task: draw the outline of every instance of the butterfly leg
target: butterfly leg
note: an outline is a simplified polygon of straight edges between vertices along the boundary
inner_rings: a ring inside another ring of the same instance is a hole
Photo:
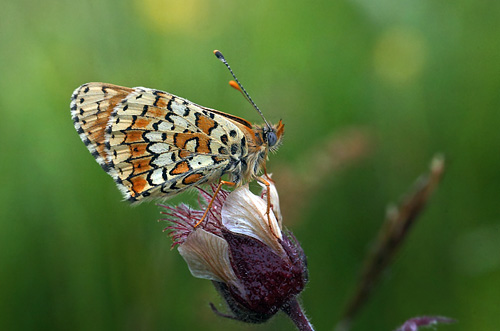
[[[233,186],[236,184],[235,183],[227,181],[221,180],[210,201],[203,215],[199,221],[194,225],[194,228],[198,227],[201,224],[208,214],[208,213],[212,206],[214,201],[222,186],[223,185],[228,185]]]
[[[268,224],[272,232],[271,225],[270,213],[271,205],[270,188],[270,184],[268,181],[261,177],[257,177],[257,180],[266,186],[267,206],[267,212],[266,212],[268,220]],[[267,172],[265,172],[266,177],[270,180],[271,180],[269,176],[268,177]]]
[[[261,182],[266,186],[267,192],[267,209],[268,219],[270,223],[270,216],[269,218],[270,209],[272,206],[270,198],[269,187],[270,189],[270,183],[264,179],[260,177],[258,177],[257,180]],[[264,163],[263,169],[265,177],[269,180],[273,182],[270,176],[268,175],[266,167]]]

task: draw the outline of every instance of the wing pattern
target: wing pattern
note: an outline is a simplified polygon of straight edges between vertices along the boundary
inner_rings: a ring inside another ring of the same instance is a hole
[[[133,202],[146,198],[167,197],[178,193],[192,186],[216,180],[226,173],[231,173],[248,152],[244,133],[230,120],[218,113],[166,92],[140,87],[132,89],[103,83],[89,83],[81,86],[73,93],[71,105],[73,120],[82,140],[100,165],[111,175],[126,198]]]

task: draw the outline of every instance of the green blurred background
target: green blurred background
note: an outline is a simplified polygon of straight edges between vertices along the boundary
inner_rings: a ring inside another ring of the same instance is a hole
[[[447,175],[394,262],[354,323],[354,330],[392,330],[409,318],[426,314],[450,316],[460,323],[439,330],[497,330],[500,323],[500,133],[500,1],[374,1],[370,0],[293,2],[282,0],[245,2],[189,0],[2,1],[0,27],[0,139],[1,143],[0,230],[0,330],[291,330],[294,326],[281,314],[267,324],[254,326],[217,318],[207,304],[214,301],[222,309],[221,301],[208,281],[193,278],[163,230],[165,225],[154,202],[131,207],[124,201],[109,176],[100,169],[74,131],[68,106],[72,91],[84,82],[100,81],[129,86],[144,86],[165,90],[188,99],[260,123],[260,118],[237,92],[226,86],[231,76],[211,52],[219,48],[270,121],[285,120],[286,134],[283,146],[267,165],[275,175],[283,203],[285,222],[301,242],[309,258],[310,282],[301,299],[317,330],[332,330],[354,286],[365,254],[381,224],[388,202],[397,201],[418,175],[426,171],[434,152],[443,152],[447,159]],[[186,193],[169,201],[194,201],[195,193]]]

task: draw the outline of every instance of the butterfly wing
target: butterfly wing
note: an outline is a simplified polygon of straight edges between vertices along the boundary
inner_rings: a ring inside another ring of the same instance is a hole
[[[121,87],[98,83],[90,83],[79,88],[75,93],[77,120],[74,125],[88,118],[87,114],[95,113],[98,106],[104,102],[111,105],[110,97],[117,99],[116,94],[124,97],[114,105],[105,126],[100,125],[104,119],[87,131],[82,125],[83,137],[91,142],[87,145],[97,160],[114,179],[127,199],[134,202],[145,198],[164,197],[176,194],[192,186],[215,180],[221,177],[224,172],[231,168],[234,158],[245,152],[244,135],[233,123],[220,116],[184,99],[165,92],[141,87],[125,90]],[[93,95],[87,103],[84,91],[89,87],[88,92],[98,90],[100,85],[107,87],[100,97]],[[85,108],[79,107],[78,103],[83,97]],[[89,135],[99,137],[99,140],[90,138]],[[104,134],[104,146],[101,142]]]
[[[107,173],[110,170],[106,160],[107,156],[105,149],[105,128],[109,120],[115,106],[121,102],[134,89],[109,84],[99,83],[89,83],[81,86],[74,91],[71,100],[71,113],[74,125],[81,139],[98,162]]]

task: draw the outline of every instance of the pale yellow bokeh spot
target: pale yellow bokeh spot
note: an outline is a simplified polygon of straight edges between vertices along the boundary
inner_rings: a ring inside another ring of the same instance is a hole
[[[198,34],[205,29],[209,17],[208,9],[206,5],[206,1],[200,0],[135,0],[135,5],[140,12],[147,26],[155,30],[166,33],[172,32],[177,33],[193,34],[194,33]]]
[[[381,36],[377,42],[374,49],[374,67],[376,74],[383,80],[395,84],[401,84],[410,83],[416,79],[423,69],[426,61],[427,44],[421,33],[417,30],[410,29],[405,27],[395,27],[385,31]]]

